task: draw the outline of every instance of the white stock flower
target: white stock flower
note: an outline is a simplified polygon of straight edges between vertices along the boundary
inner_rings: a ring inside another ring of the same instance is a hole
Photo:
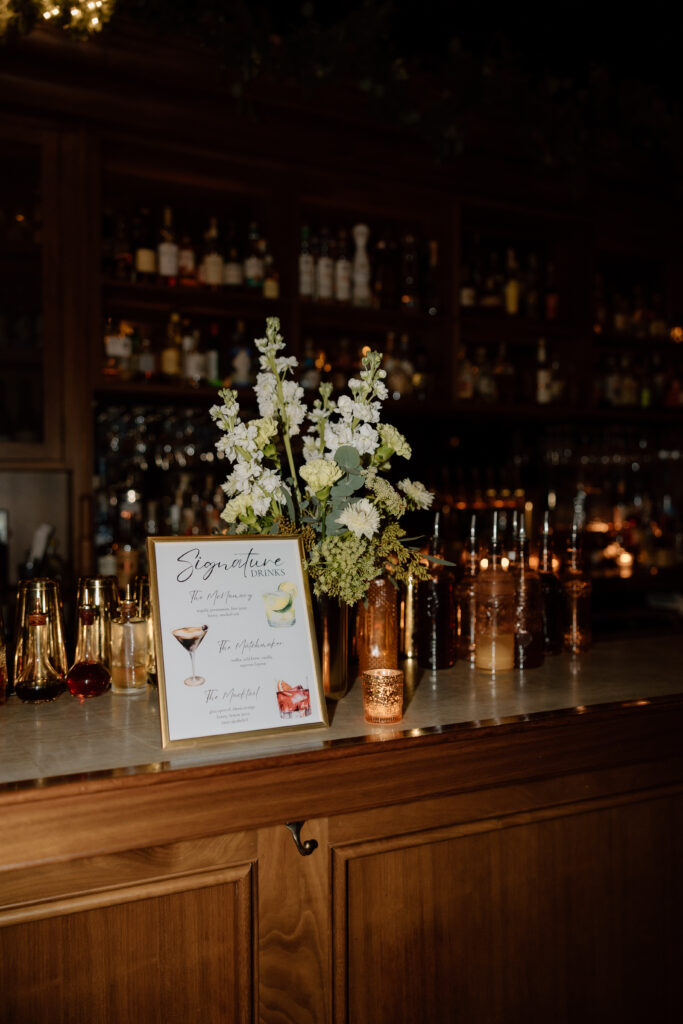
[[[370,539],[377,533],[380,523],[379,513],[372,503],[365,497],[346,506],[337,517],[337,522],[358,537],[364,536]]]
[[[381,424],[378,429],[382,444],[392,449],[400,457],[410,459],[412,454],[412,450],[406,439],[396,428],[389,424]]]
[[[398,486],[415,505],[419,508],[426,509],[430,507],[434,499],[434,495],[426,489],[422,483],[406,478],[398,483]]]
[[[356,448],[360,455],[367,454],[372,454],[377,448],[379,441],[377,430],[368,423],[362,423],[353,433],[351,444]]]

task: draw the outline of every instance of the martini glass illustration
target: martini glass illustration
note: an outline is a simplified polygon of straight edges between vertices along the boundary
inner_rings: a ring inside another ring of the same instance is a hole
[[[205,684],[205,678],[201,676],[196,675],[195,666],[195,652],[202,641],[208,630],[208,626],[195,626],[183,627],[172,630],[173,635],[188,652],[190,656],[191,664],[191,675],[184,680],[185,685],[190,686],[199,686]]]

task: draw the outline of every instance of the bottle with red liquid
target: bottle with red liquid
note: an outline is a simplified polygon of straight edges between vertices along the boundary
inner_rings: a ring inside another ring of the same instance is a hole
[[[106,633],[105,644],[108,640],[109,626],[108,619],[103,630],[98,629],[97,619],[101,610],[94,606],[82,605],[78,610],[78,632],[74,664],[69,670],[67,676],[67,686],[71,694],[82,699],[101,695],[109,689],[111,684],[110,673],[103,661],[103,652],[100,647],[102,633]]]

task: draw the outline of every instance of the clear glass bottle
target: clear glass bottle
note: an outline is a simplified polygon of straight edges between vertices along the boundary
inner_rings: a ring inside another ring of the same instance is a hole
[[[486,568],[481,570],[475,582],[476,632],[475,668],[493,674],[500,671],[513,670],[514,663],[515,584],[513,578],[502,567],[502,550],[498,532],[498,512],[494,510],[490,551]]]
[[[67,687],[72,695],[82,698],[87,698],[101,695],[110,688],[110,673],[104,662],[105,651],[101,648],[101,641],[109,641],[109,622],[104,616],[103,629],[99,629],[100,609],[89,605],[81,605],[78,610],[78,627],[76,648],[74,662],[67,674]]]
[[[543,637],[542,595],[539,574],[529,566],[529,550],[525,527],[524,514],[519,516],[515,562],[510,566],[510,572],[515,583],[515,668],[529,669],[541,666],[544,656]]]
[[[119,617],[112,621],[111,628],[112,671],[111,675],[112,691],[118,694],[133,695],[145,692],[148,672],[148,644],[147,621],[138,614],[136,600],[132,597],[130,583],[126,589],[126,597],[121,603]]]
[[[564,603],[562,585],[553,566],[553,554],[550,536],[549,511],[545,511],[539,559],[539,574],[541,585],[543,625],[543,645],[545,654],[557,654],[561,652],[563,643],[563,609]]]
[[[159,283],[174,286],[178,284],[179,262],[179,247],[176,240],[173,225],[173,215],[170,207],[165,207],[163,211],[163,217],[157,249],[157,271]]]
[[[580,653],[590,648],[592,642],[591,619],[591,599],[592,583],[584,574],[580,529],[575,515],[568,545],[562,580],[565,599],[564,648],[572,654]]]
[[[64,674],[51,662],[48,651],[48,617],[46,612],[42,611],[40,603],[36,602],[28,618],[28,642],[22,668],[15,681],[15,691],[20,700],[31,703],[46,702],[56,699],[66,688]]]
[[[464,574],[456,585],[454,593],[456,624],[456,658],[474,666],[476,646],[476,616],[475,581],[479,571],[479,556],[476,529],[476,515],[471,516],[469,539],[464,558]]]
[[[420,581],[418,589],[418,664],[433,671],[450,667],[454,664],[456,655],[455,602],[455,576],[448,564],[442,564],[431,562],[429,579]],[[443,549],[440,532],[440,512],[435,514],[433,534],[429,546],[429,554],[434,558],[443,559]]]

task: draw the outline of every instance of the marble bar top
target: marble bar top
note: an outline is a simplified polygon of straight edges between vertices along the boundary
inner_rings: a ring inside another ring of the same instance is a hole
[[[331,727],[299,732],[284,731],[276,736],[229,738],[208,746],[163,750],[161,744],[157,690],[149,686],[141,696],[102,695],[82,702],[66,693],[50,704],[26,705],[13,696],[0,709],[0,787],[12,789],[65,783],[70,776],[176,771],[188,768],[327,749],[374,739],[423,736],[433,730],[473,730],[528,721],[561,713],[572,715],[683,695],[683,635],[602,642],[577,659],[565,654],[547,659],[541,669],[501,673],[494,679],[462,664],[434,674],[406,661],[406,708],[401,724],[382,727],[364,723],[360,682],[356,682],[342,701],[328,705]]]

